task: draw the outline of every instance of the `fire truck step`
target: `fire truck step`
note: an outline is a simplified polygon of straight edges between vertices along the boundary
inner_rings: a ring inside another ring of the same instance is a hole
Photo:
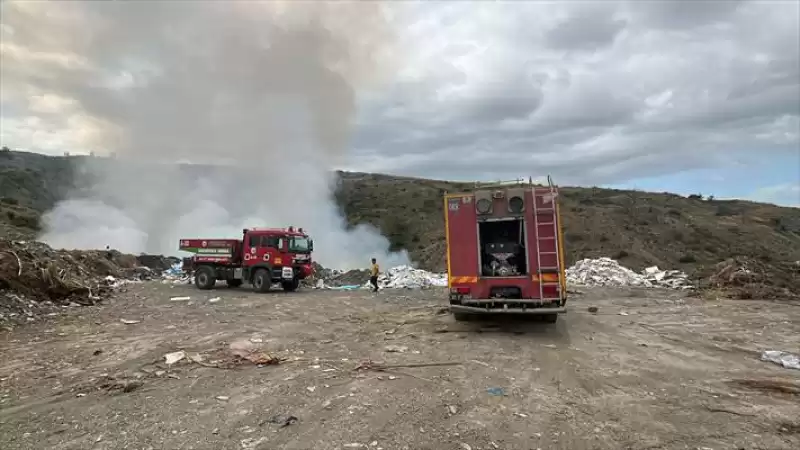
[[[540,252],[538,253],[542,255],[549,254],[547,255],[552,254],[558,254],[558,252],[546,252],[542,251],[544,252]]]
[[[546,240],[554,240],[557,238],[553,236],[546,236],[544,237],[539,237],[540,242],[541,241]]]
[[[538,225],[554,225],[554,222],[539,222]]]
[[[537,208],[537,213],[548,212],[552,212],[555,210],[552,208]]]

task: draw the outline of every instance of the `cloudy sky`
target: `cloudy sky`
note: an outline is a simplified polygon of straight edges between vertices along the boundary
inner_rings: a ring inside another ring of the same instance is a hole
[[[560,184],[597,185],[756,199],[800,207],[800,1],[720,1],[659,2],[598,1],[590,2],[393,2],[382,5],[387,37],[370,50],[380,65],[368,79],[352,83],[359,100],[341,168],[450,179],[509,179],[520,176],[552,174]],[[119,62],[135,54],[140,72],[149,71],[152,82],[176,56],[155,46],[137,46],[135,35],[117,49],[105,48],[100,59],[91,43],[105,29],[124,28],[130,20],[145,29],[159,9],[138,7],[139,16],[82,11],[78,2],[47,17],[31,13],[36,7],[2,2],[2,112],[0,138],[5,146],[53,154],[108,149],[110,141],[97,139],[107,128],[126,127],[124,115],[98,116],[97,109],[88,107],[81,83],[100,86],[118,98],[143,78],[132,77],[130,65],[122,71]],[[352,42],[375,42],[375,29],[365,34],[356,14],[349,13],[342,29],[353,30]],[[191,14],[170,16],[168,33],[190,32]],[[57,89],[52,78],[83,73]],[[192,130],[184,130],[152,146],[168,145]],[[61,45],[70,30],[69,50]],[[214,29],[202,37],[214,40]]]

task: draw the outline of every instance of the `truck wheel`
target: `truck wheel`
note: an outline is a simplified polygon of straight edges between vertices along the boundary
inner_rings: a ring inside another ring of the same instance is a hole
[[[271,285],[271,275],[269,271],[265,269],[261,268],[262,269],[257,269],[253,277],[253,281],[252,282],[253,286],[257,292],[269,292]]]
[[[543,316],[543,319],[545,323],[550,323],[552,324],[557,322],[558,318],[558,314],[547,314]]]
[[[209,290],[214,287],[216,282],[216,278],[214,273],[212,269],[208,267],[198,267],[195,272],[195,284],[198,289],[205,290]]]
[[[240,287],[243,283],[244,282],[240,279],[229,279],[231,280],[226,280],[227,286],[230,288],[235,288]]]
[[[283,290],[287,292],[291,292],[296,291],[299,286],[300,283],[298,279],[294,279],[291,281],[282,281],[282,286]]]

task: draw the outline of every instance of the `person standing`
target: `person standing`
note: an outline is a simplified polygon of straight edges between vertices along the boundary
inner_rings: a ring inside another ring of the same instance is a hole
[[[373,292],[378,292],[378,282],[379,266],[376,261],[376,258],[372,258],[371,263],[372,261],[371,270],[370,282],[373,287]]]

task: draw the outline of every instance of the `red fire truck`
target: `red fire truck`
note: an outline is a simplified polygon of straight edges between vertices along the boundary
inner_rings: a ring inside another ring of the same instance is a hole
[[[478,187],[473,193],[445,194],[444,205],[450,309],[457,320],[467,320],[479,314],[507,313],[541,315],[547,322],[556,323],[559,314],[566,312],[567,294],[563,255],[563,242],[558,205],[558,191],[548,176],[548,186],[536,187],[531,183],[504,184],[493,187]]]
[[[180,239],[179,250],[195,253],[190,264],[194,274],[195,285],[200,289],[212,289],[218,280],[225,280],[229,287],[239,287],[245,282],[251,283],[258,292],[267,292],[273,284],[280,283],[285,292],[297,290],[301,280],[311,276],[313,272],[311,253],[313,249],[313,240],[301,229],[287,228],[259,228],[243,229],[243,239],[206,239],[200,238]]]

